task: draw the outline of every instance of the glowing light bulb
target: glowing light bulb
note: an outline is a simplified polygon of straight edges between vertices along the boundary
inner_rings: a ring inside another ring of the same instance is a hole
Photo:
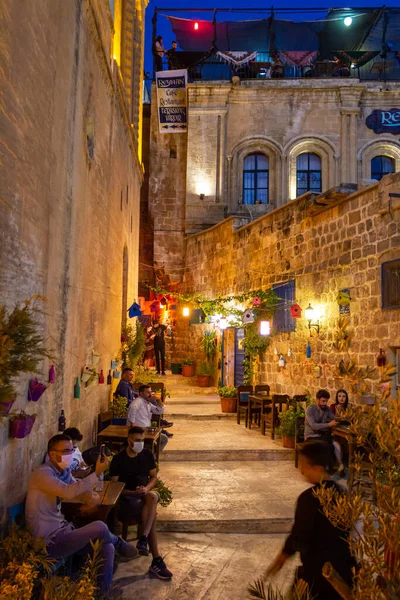
[[[188,317],[190,315],[190,311],[189,307],[184,307],[183,310],[183,315],[184,317]]]
[[[199,28],[199,24],[200,23],[196,22],[194,24],[194,30],[198,30]]]
[[[270,335],[270,322],[268,321],[261,321],[260,324],[260,335],[265,336]]]
[[[344,25],[348,27],[352,24],[353,20],[352,17],[349,16],[344,19]]]

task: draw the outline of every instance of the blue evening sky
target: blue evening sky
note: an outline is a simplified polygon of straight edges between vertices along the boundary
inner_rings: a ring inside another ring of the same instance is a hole
[[[157,35],[162,35],[164,39],[164,45],[166,49],[170,48],[174,36],[169,21],[159,13],[169,14],[175,16],[193,19],[197,18],[207,20],[212,20],[212,13],[202,12],[185,12],[184,8],[196,8],[200,6],[206,8],[241,8],[247,4],[246,0],[235,3],[230,0],[150,0],[146,13],[145,72],[152,72],[152,56],[151,52],[152,40],[152,19],[155,5],[159,10],[157,25]],[[354,0],[346,6],[343,2],[331,0],[327,2],[315,0],[308,0],[304,5],[295,0],[274,0],[272,3],[277,17],[298,20],[321,19],[327,11],[321,11],[321,7],[340,8],[350,6],[352,8],[371,7],[381,6],[375,2],[367,0]],[[270,8],[264,0],[253,0],[250,8],[259,8],[264,11],[259,13],[249,12],[244,8],[243,13],[236,13],[222,12],[217,14],[217,21],[264,18],[269,16]],[[399,0],[386,0],[385,5],[391,7],[400,6]],[[164,7],[182,8],[182,12],[173,12],[163,11]],[[297,12],[289,13],[279,13],[279,8],[292,8]],[[302,8],[315,8],[315,13],[300,13]]]

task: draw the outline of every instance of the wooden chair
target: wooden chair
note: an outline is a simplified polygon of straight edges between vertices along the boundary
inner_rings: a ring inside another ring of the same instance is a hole
[[[295,467],[298,468],[298,455],[299,451],[304,444],[304,436],[305,416],[298,416],[296,420],[295,427]]]
[[[273,440],[275,437],[275,430],[279,425],[279,415],[283,412],[283,408],[288,409],[289,407],[290,397],[286,394],[272,394],[271,409],[270,417],[271,431],[271,439]]]
[[[249,395],[253,393],[253,385],[240,385],[237,389],[237,424],[240,424],[240,419],[242,412],[245,416],[245,426],[248,427],[249,405]]]
[[[108,411],[98,414],[98,426],[97,435],[108,426],[113,424],[113,411]],[[125,441],[119,442],[114,441],[112,442],[107,442],[106,444],[112,452],[120,452],[125,446]]]
[[[269,395],[270,391],[270,386],[267,384],[257,384],[254,389],[254,394],[264,394]],[[256,414],[256,422],[261,428],[262,430],[261,415],[261,409],[258,407],[254,409],[252,409],[252,414]]]
[[[297,409],[298,404],[303,405],[304,410],[306,408],[307,398],[307,396],[303,395],[294,395],[293,398],[294,408]]]

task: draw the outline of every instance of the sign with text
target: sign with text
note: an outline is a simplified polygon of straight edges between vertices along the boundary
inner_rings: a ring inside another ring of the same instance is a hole
[[[187,133],[187,69],[183,70],[173,70],[156,72],[157,104],[159,120],[159,127],[160,133]]]
[[[367,127],[371,129],[376,133],[383,133],[400,134],[400,108],[391,108],[393,109],[386,110],[376,109],[367,117],[366,122]]]

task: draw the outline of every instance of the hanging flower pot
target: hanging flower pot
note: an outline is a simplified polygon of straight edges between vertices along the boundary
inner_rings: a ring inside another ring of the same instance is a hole
[[[119,361],[115,359],[111,361],[111,368],[112,370],[117,369],[119,365]]]
[[[113,374],[113,378],[119,380],[121,376],[121,372],[118,370],[114,370]]]
[[[9,414],[14,402],[14,400],[7,402],[0,402],[0,417]]]
[[[54,364],[52,364],[49,370],[49,383],[55,383],[56,379],[56,373]]]
[[[93,364],[97,364],[99,361],[101,356],[100,353],[92,352],[92,362]]]
[[[81,380],[83,383],[87,383],[91,377],[92,376],[92,372],[86,367],[83,371],[81,376]]]
[[[36,418],[36,415],[28,415],[22,411],[20,414],[16,416],[10,421],[10,425],[9,434],[11,438],[15,438],[22,439],[26,437],[30,434]]]
[[[41,383],[36,379],[29,381],[28,394],[28,400],[31,401],[37,402],[48,387],[44,384]]]

